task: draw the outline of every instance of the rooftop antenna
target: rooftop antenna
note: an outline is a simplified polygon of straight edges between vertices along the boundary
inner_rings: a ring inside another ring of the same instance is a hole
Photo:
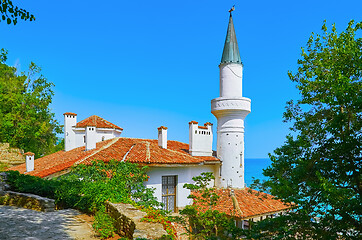
[[[235,10],[235,5],[233,5],[231,9],[229,11],[230,15],[232,12],[233,11]]]

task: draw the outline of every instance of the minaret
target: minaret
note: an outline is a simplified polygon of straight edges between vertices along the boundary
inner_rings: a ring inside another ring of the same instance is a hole
[[[229,187],[236,188],[244,188],[244,119],[251,111],[251,100],[242,96],[242,74],[243,66],[241,61],[233,23],[232,15],[230,11],[228,29],[221,61],[219,66],[220,70],[220,97],[216,98],[211,101],[211,112],[217,119],[217,157],[221,160],[222,164],[220,168],[220,175],[217,183],[218,187],[225,188]]]

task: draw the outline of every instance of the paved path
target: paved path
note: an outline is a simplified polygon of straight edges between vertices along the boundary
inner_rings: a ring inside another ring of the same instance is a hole
[[[90,224],[81,219],[78,211],[71,209],[61,210],[53,212],[42,212],[21,208],[0,205],[0,240],[39,240],[52,239],[56,240],[85,239],[98,239],[94,236],[94,232]]]

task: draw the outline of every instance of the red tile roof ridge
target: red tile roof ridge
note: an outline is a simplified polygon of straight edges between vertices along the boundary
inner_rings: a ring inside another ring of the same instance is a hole
[[[74,163],[74,165],[78,165],[85,161],[89,158],[102,151],[103,150],[108,148],[118,141],[120,138],[121,137],[117,137],[113,139],[111,140],[113,141],[111,141],[104,146],[100,147],[99,149],[95,151],[91,154],[87,155],[85,158],[81,159]]]
[[[118,126],[96,115],[93,115],[77,123],[75,127],[78,127],[83,128],[87,126],[94,126],[100,128],[107,128],[123,130],[123,128],[121,128]],[[102,126],[99,125],[101,124],[97,122],[102,122],[105,124]]]
[[[243,219],[248,219],[253,218],[259,216],[263,216],[285,211],[291,208],[293,204],[286,203],[272,195],[262,192],[245,187],[246,188],[216,188],[215,192],[219,197],[218,204],[212,208],[219,211],[223,212],[230,216],[237,217]],[[208,207],[201,203],[195,203],[202,209],[207,209]],[[199,191],[193,191],[196,196],[200,195]]]
[[[233,191],[231,188],[230,193],[233,203],[234,207],[240,216],[244,215],[244,214],[240,207],[237,199],[234,193],[234,189]]]
[[[151,157],[150,148],[150,142],[148,141],[143,142],[146,144],[146,162],[147,160],[149,164],[150,162]]]

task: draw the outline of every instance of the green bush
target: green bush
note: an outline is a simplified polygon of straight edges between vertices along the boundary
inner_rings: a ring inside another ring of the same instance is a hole
[[[99,235],[101,239],[107,238],[109,237],[113,237],[114,235],[115,230],[116,230],[114,226],[114,219],[110,217],[107,213],[105,213],[103,209],[101,210],[96,212],[95,217],[94,216],[95,220],[94,223],[92,225],[94,229]]]
[[[153,194],[153,190],[145,187],[143,182],[148,180],[146,173],[146,167],[141,168],[136,164],[112,160],[108,163],[97,161],[92,162],[91,165],[79,165],[73,168],[70,173],[55,179],[48,180],[28,175],[21,174],[16,171],[8,171],[7,182],[13,191],[30,193],[54,199],[57,208],[74,208],[87,213],[95,213],[95,221],[94,226],[97,232],[104,238],[110,235],[114,230],[112,222],[104,210],[104,203],[108,201],[116,203],[120,202],[125,203],[129,203],[147,208],[160,206]]]
[[[46,180],[39,177],[28,175],[21,174],[17,171],[7,171],[7,183],[11,186],[11,190],[19,192],[36,194],[37,195],[50,198],[55,198],[55,192],[57,188],[61,185],[61,182],[53,180]]]

